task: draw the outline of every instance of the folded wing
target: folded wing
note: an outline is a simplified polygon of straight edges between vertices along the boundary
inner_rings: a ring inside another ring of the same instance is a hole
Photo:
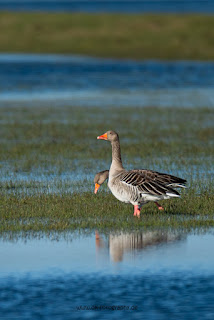
[[[172,188],[172,185],[175,184],[181,183],[181,180],[186,181],[182,179],[171,176],[167,175],[167,178],[165,174],[160,174],[156,172],[152,171],[144,170],[131,170],[123,173],[122,177],[120,179],[121,182],[132,187],[136,187],[140,193],[142,193],[160,196],[163,195],[170,194],[175,196],[179,196],[178,192]],[[180,182],[178,182],[178,178],[179,180]]]

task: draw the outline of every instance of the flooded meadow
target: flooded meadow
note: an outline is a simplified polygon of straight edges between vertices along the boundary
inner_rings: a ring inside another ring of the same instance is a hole
[[[60,319],[101,317],[105,319],[122,317],[140,319],[143,315],[152,319],[175,319],[179,316],[183,319],[210,319],[214,316],[213,300],[214,294],[213,283],[214,267],[213,244],[214,238],[213,183],[214,89],[213,64],[192,62],[141,62],[95,59],[84,57],[1,55],[0,60],[0,123],[1,127],[0,146],[0,249],[2,260],[0,267],[0,285],[1,291],[0,312],[2,319],[31,318]],[[95,196],[93,178],[98,171],[109,169],[111,162],[111,147],[109,143],[99,141],[95,138],[110,129],[119,132],[124,167],[128,169],[143,168],[172,174],[187,180],[187,188],[181,191],[181,198],[161,202],[165,209],[162,213],[151,202],[143,207],[140,219],[133,217],[133,206],[119,202],[110,192],[105,182]]]

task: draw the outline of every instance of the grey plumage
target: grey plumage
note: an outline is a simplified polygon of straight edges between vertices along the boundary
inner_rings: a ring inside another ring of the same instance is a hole
[[[158,192],[158,184],[170,187],[171,192],[173,187],[174,188],[186,188],[185,183],[186,185],[186,180],[179,178],[175,176],[164,173],[158,173],[160,172],[144,169],[134,169],[127,172],[124,172],[124,178],[121,177],[123,181],[129,184],[136,177],[136,181],[138,181],[138,183],[145,192],[149,192],[153,193],[154,189],[160,194],[160,189]],[[106,178],[107,180],[109,175],[109,170],[106,170],[99,172],[95,175],[94,179],[94,183],[97,183],[101,185],[105,182]]]
[[[176,194],[174,195],[179,195],[179,193],[175,190],[173,190],[173,187],[185,187],[186,180],[170,175],[149,170],[143,169],[141,170],[136,170],[124,171],[121,175],[121,181],[131,185],[134,186],[138,187],[140,191],[151,194],[156,195],[166,194],[168,192]]]

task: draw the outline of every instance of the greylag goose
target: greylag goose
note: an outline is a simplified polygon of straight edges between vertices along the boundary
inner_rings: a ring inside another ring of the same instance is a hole
[[[96,194],[99,188],[105,181],[108,178],[109,174],[109,170],[107,170],[99,172],[95,175],[94,179],[95,187],[94,193]]]
[[[159,200],[169,199],[173,197],[180,197],[179,193],[172,188],[179,187],[185,187],[186,180],[167,174],[144,169],[145,170],[125,170],[122,164],[119,137],[117,133],[113,131],[108,131],[102,135],[97,137],[97,139],[107,140],[111,142],[112,148],[112,161],[109,173],[108,187],[116,198],[120,201],[134,205],[134,216],[140,216],[141,207],[150,201],[155,202],[159,209],[163,211],[163,207],[156,202]]]

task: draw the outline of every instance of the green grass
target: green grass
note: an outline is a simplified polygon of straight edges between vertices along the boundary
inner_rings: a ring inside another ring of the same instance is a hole
[[[168,108],[137,108],[133,107],[115,108],[89,108],[67,107],[15,108],[14,107],[0,108],[1,130],[0,147],[0,232],[49,232],[71,230],[139,230],[146,228],[178,227],[190,230],[202,227],[214,227],[213,194],[213,158],[214,154],[213,141],[214,133],[213,129],[214,117],[213,110],[206,108],[190,109]],[[154,204],[149,204],[142,208],[142,215],[140,219],[133,218],[133,207],[120,202],[111,195],[106,185],[101,188],[97,195],[93,194],[93,178],[96,172],[109,168],[111,160],[111,147],[109,142],[96,140],[96,137],[110,129],[116,129],[120,135],[123,162],[126,168],[146,168],[170,173],[188,179],[188,188],[182,191],[182,199],[174,199],[161,202],[165,208],[165,212],[159,212]]]
[[[86,192],[82,194],[77,193],[72,195],[36,195],[31,197],[25,196],[20,198],[15,196],[0,196],[0,215],[1,221],[0,228],[0,232],[33,232],[68,231],[84,230],[91,231],[97,229],[101,231],[112,230],[141,230],[145,228],[180,228],[188,230],[192,230],[201,227],[214,227],[214,214],[213,207],[214,195],[204,191],[203,195],[196,195],[192,190],[186,192],[181,199],[162,202],[165,208],[165,212],[159,212],[156,206],[151,203],[143,207],[140,220],[133,216],[133,207],[122,203],[118,201],[109,193],[103,192],[98,195],[92,193]]]
[[[131,58],[136,59],[171,59],[214,60],[214,16],[204,15],[195,15],[161,14],[157,15],[137,14],[133,15],[125,14],[96,14],[52,13],[24,13],[0,12],[0,52],[18,52],[80,54],[103,57]]]

